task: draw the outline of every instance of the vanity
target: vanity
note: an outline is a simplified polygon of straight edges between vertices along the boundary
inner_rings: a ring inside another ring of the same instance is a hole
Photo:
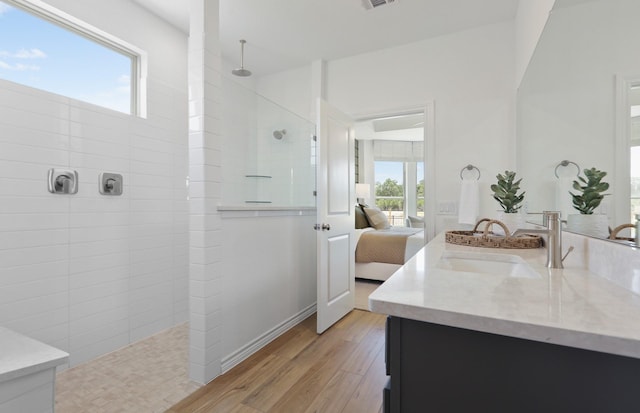
[[[0,326],[0,413],[15,413],[19,412],[40,413],[54,412],[55,371],[57,366],[66,363],[68,359],[68,353]]]
[[[567,257],[564,269],[547,269],[545,248],[522,250],[465,247],[446,243],[441,233],[369,296],[369,308],[374,312],[387,314],[386,366],[389,379],[384,392],[384,412],[617,412],[638,411],[640,402],[637,387],[640,382],[640,297],[635,273],[640,266],[637,250],[586,237],[565,233],[563,242],[566,247],[574,245],[576,250]]]

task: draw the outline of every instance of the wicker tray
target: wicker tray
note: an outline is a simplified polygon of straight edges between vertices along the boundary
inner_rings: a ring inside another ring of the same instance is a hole
[[[637,227],[633,224],[622,224],[612,230],[610,228],[610,234],[609,239],[613,240],[636,241],[635,238],[625,237],[619,237],[617,234],[622,230],[626,228],[633,228]]]
[[[453,244],[477,247],[494,248],[519,249],[539,248],[543,246],[542,236],[528,234],[524,234],[516,237],[512,237],[506,225],[499,221],[485,218],[478,221],[472,231],[447,231],[445,234],[445,242]],[[488,230],[492,224],[499,224],[503,229],[506,236],[496,235],[492,232]],[[483,231],[479,231],[478,228],[482,222],[486,222],[485,226]]]

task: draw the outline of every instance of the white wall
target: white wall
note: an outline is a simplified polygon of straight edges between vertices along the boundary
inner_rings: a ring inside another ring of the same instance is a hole
[[[520,0],[515,21],[516,34],[516,68],[516,87],[520,84],[543,30],[555,1],[556,0]]]
[[[421,105],[433,100],[435,107],[435,151],[436,201],[458,201],[460,186],[460,170],[470,162],[482,170],[481,189],[481,216],[494,216],[499,206],[491,197],[489,185],[494,182],[497,173],[514,167],[514,39],[514,22],[504,22],[406,45],[328,62],[328,99],[331,104],[348,113],[355,114],[378,113],[403,107]],[[458,217],[443,215],[436,218],[436,233],[456,225]]]
[[[222,351],[221,370],[225,371],[314,311],[316,298],[316,233],[313,229],[315,218],[313,191],[315,169],[310,167],[311,155],[310,123],[255,94],[256,85],[262,83],[263,79],[252,76],[251,81],[244,79],[223,79],[221,88],[224,98],[221,107],[221,174],[223,178],[221,205],[238,209],[222,212],[220,237],[225,240],[220,250],[219,272],[223,277],[220,286],[222,323],[220,334]],[[270,91],[268,99],[278,99],[279,105],[299,108],[303,112],[308,111],[309,100],[304,90],[299,97],[285,90],[300,91],[298,82],[310,85],[298,71],[292,71],[287,74],[275,76],[277,82],[267,84],[261,91]],[[271,210],[241,210],[247,207],[244,201],[253,195],[274,202],[266,207]],[[257,182],[244,177],[248,173],[273,175],[272,179]],[[272,131],[283,128],[288,131],[282,140],[273,139]],[[298,80],[288,84],[286,80],[291,73]],[[290,177],[293,169],[295,176],[300,172],[301,176]],[[223,61],[223,67],[231,67]]]
[[[223,340],[223,369],[230,367],[257,349],[265,337],[275,338],[273,332],[289,321],[288,328],[300,320],[292,322],[296,317],[304,317],[315,311],[316,293],[316,231],[312,230],[315,222],[315,210],[296,211],[223,212],[222,225],[225,241],[222,247],[224,282],[222,309],[224,324],[221,333]]]
[[[301,117],[315,123],[316,116],[314,99],[318,96],[312,96],[312,66],[310,65],[260,77],[256,79],[255,91]]]
[[[148,119],[141,119],[0,80],[0,219],[0,324],[69,352],[72,366],[120,347],[186,320],[188,316],[188,252],[186,187],[187,161],[186,135],[187,115],[186,66],[175,62],[186,62],[186,37],[126,0],[102,1],[49,0],[50,4],[149,52],[148,91]],[[77,195],[54,195],[47,192],[46,175],[51,167],[75,169],[79,172],[80,186]],[[108,197],[98,194],[97,177],[103,171],[121,173],[124,177],[124,194],[119,197]]]
[[[222,181],[221,166],[222,153],[221,146],[220,107],[222,103],[221,84],[221,65],[219,41],[219,2],[215,0],[189,0],[190,32],[188,43],[189,122],[189,262],[190,299],[189,374],[191,379],[200,383],[206,383],[221,373],[222,339],[220,332],[224,321],[220,312],[223,298],[222,282],[226,274],[221,271],[223,237],[220,215],[215,208],[221,198],[221,185]]]

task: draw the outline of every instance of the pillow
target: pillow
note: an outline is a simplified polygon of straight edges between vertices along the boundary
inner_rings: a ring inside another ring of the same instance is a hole
[[[378,230],[381,229],[387,229],[391,227],[386,216],[379,208],[375,207],[364,207],[363,209],[370,224],[374,228]]]
[[[355,208],[355,229],[361,229],[365,228],[370,227],[369,221],[368,220],[363,210],[363,206],[361,205],[356,205]]]
[[[407,221],[407,225],[408,227],[417,228],[423,228],[424,226],[424,218],[417,217],[413,216],[408,216]]]

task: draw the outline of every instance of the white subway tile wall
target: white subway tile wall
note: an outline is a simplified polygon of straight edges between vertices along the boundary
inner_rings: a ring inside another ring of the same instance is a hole
[[[148,84],[148,119],[134,117],[1,80],[0,93],[0,324],[69,352],[71,366],[78,364],[188,320],[188,212],[186,178],[188,173],[187,112],[187,92],[149,79]],[[73,169],[79,173],[79,189],[76,195],[51,194],[47,190],[47,173],[50,168]],[[123,174],[123,196],[104,196],[98,192],[98,176],[102,171]]]
[[[200,383],[207,383],[221,373],[221,338],[220,331],[223,320],[220,306],[222,291],[221,281],[223,276],[220,266],[221,261],[222,229],[220,213],[215,209],[221,198],[221,137],[220,126],[221,86],[220,75],[221,65],[218,33],[219,5],[218,0],[190,0],[190,34],[188,42],[189,96],[190,113],[188,146],[189,150],[189,241],[190,284],[189,293],[190,313],[189,374],[191,379]]]

